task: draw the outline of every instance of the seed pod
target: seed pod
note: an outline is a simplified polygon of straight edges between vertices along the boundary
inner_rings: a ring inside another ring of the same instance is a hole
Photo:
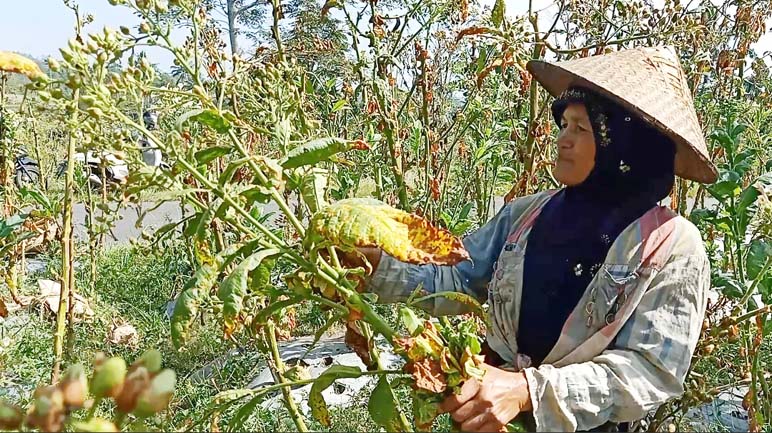
[[[91,383],[91,391],[96,397],[101,398],[108,396],[115,397],[120,391],[125,379],[127,371],[127,367],[125,362],[122,358],[114,357],[101,362],[99,365],[95,366],[94,373]]]
[[[82,408],[87,397],[88,387],[88,383],[85,371],[82,365],[78,364],[72,366],[66,371],[63,379],[58,386],[62,392],[64,403],[68,410],[78,409]]]
[[[150,349],[145,352],[137,361],[133,364],[137,366],[142,366],[146,368],[151,375],[160,371],[162,366],[162,356],[160,352],[156,349]]]
[[[128,27],[124,26],[120,26],[120,30],[122,34],[129,36],[131,34],[131,30]]]
[[[155,6],[155,11],[160,14],[168,12],[168,4],[167,0],[156,0],[155,3],[154,8]]]
[[[42,431],[53,432],[62,430],[65,417],[65,411],[63,395],[61,391],[55,386],[51,385],[36,390],[34,394],[34,401],[33,406],[27,417],[26,422],[30,427],[36,428]]]
[[[61,69],[61,65],[60,64],[57,60],[52,57],[49,57],[47,61],[49,68],[52,72],[57,72]]]
[[[143,365],[135,368],[133,366],[133,371],[128,374],[120,393],[116,398],[116,405],[118,410],[123,413],[130,413],[135,409],[139,395],[143,391],[150,385],[150,375],[147,369]]]
[[[119,431],[113,422],[100,418],[93,418],[86,421],[76,421],[72,422],[73,431],[78,432],[117,432]]]
[[[14,431],[19,429],[23,420],[23,412],[19,407],[10,404],[1,399],[0,400],[0,430],[10,430]]]
[[[95,107],[90,107],[85,111],[89,114],[88,115],[95,119],[99,119],[104,116],[104,112],[99,108]]]
[[[149,24],[146,22],[142,22],[140,25],[139,29],[140,33],[146,34],[150,33],[151,29]]]
[[[168,405],[173,394],[176,383],[176,375],[173,370],[167,369],[157,374],[152,380],[149,387],[142,392],[138,398],[137,405],[133,413],[140,418],[145,418],[153,415],[165,409]]]

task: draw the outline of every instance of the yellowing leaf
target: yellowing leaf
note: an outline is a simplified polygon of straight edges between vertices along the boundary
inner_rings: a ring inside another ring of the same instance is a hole
[[[333,365],[323,372],[313,384],[309,393],[309,406],[314,417],[323,425],[328,427],[331,425],[331,421],[327,405],[321,392],[330,387],[336,379],[343,378],[357,378],[361,376],[362,372],[358,367],[341,365]]]
[[[36,62],[18,54],[5,51],[0,51],[0,70],[7,72],[22,74],[33,80],[46,76],[45,75]]]
[[[407,263],[422,264],[431,263],[443,265],[452,265],[470,258],[460,240],[447,231],[433,226],[423,218],[391,207],[378,200],[365,198],[341,200],[324,208],[312,217],[306,237],[306,244],[326,242],[345,248],[364,247],[378,247],[399,260]]]

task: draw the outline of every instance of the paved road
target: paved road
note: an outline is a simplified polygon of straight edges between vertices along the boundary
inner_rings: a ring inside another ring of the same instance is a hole
[[[112,234],[106,237],[106,244],[113,245],[120,243],[127,243],[134,239],[139,239],[142,229],[150,233],[168,223],[178,221],[182,218],[182,212],[178,203],[164,203],[156,209],[147,213],[143,219],[140,227],[137,227],[141,211],[151,209],[153,205],[149,203],[143,203],[141,208],[133,207],[121,209],[113,225]],[[85,205],[77,204],[74,208],[75,237],[79,240],[87,240],[86,220],[87,216]],[[489,213],[492,218],[503,204],[503,197],[496,197]],[[273,202],[264,206],[264,212],[279,212],[278,208]],[[712,206],[715,202],[712,198],[708,198],[705,205]],[[690,199],[688,205],[690,210],[693,203]]]

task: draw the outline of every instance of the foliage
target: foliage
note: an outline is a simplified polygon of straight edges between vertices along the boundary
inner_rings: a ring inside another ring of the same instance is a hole
[[[210,402],[213,428],[219,428],[220,416],[229,417],[229,429],[242,428],[269,392],[282,392],[294,430],[309,429],[288,388],[302,383],[278,357],[277,342],[297,331],[298,311],[313,310],[316,335],[345,322],[348,341],[368,367],[367,373],[334,367],[314,383],[312,410],[324,427],[335,423],[319,393],[341,376],[378,375],[368,406],[374,423],[388,430],[411,430],[411,420],[424,427],[434,419],[433,404],[462,381],[477,376],[479,343],[468,326],[421,321],[404,309],[400,327],[384,315],[369,294],[358,293],[369,266],[348,269],[338,256],[358,246],[377,246],[408,262],[452,264],[466,258],[459,237],[488,220],[496,197],[514,198],[557,185],[551,174],[554,135],[547,96],[523,69],[527,59],[566,60],[646,44],[669,43],[678,47],[721,178],[708,188],[679,180],[670,205],[699,225],[711,255],[713,286],[722,292],[718,302],[712,304],[683,398],[662,407],[649,424],[658,429],[728,384],[702,372],[730,369],[754,383],[746,397],[754,431],[769,423],[772,414],[763,360],[772,286],[770,267],[770,89],[772,85],[762,57],[751,50],[771,13],[769,4],[730,0],[687,6],[672,0],[657,8],[646,1],[558,2],[551,28],[540,28],[536,10],[513,18],[501,0],[484,10],[476,1],[327,1],[323,6],[311,1],[109,0],[141,18],[138,28],[105,29],[87,36],[80,32],[91,18],[76,16],[76,36],[42,69],[48,77],[31,83],[12,117],[3,112],[4,175],[17,144],[30,144],[45,173],[60,163],[66,150],[121,155],[131,174],[127,184],[97,191],[85,187],[84,175],[63,187],[58,181],[21,194],[3,178],[3,220],[15,228],[0,240],[11,252],[25,235],[11,217],[33,204],[29,217],[53,222],[76,199],[89,208],[88,245],[73,245],[72,262],[86,250],[91,260],[89,297],[107,287],[120,312],[159,309],[158,301],[134,299],[162,280],[121,272],[111,280],[113,265],[100,259],[104,238],[129,202],[178,202],[185,211],[182,220],[161,228],[150,240],[157,249],[181,241],[185,246],[185,266],[166,270],[185,281],[169,326],[156,317],[143,344],[176,346],[179,366],[196,356],[216,325],[228,343],[267,358],[278,383],[269,390],[241,390],[245,384],[228,380],[199,397]],[[402,372],[385,370],[373,339],[381,334],[410,361]],[[145,45],[161,46],[175,57],[173,77],[164,74],[138,51]],[[163,152],[169,167],[145,167],[137,141],[142,136]],[[726,367],[725,338],[744,348],[735,367]],[[151,106],[160,113],[160,127],[149,131],[138,119]],[[69,241],[58,232],[59,245],[45,245],[52,254],[67,250]],[[189,34],[183,45],[171,41],[173,27]],[[452,301],[469,303],[484,317],[484,308],[457,295]],[[243,49],[244,35],[262,45]],[[278,208],[277,215],[263,213],[266,203]],[[108,428],[96,421],[76,428]],[[3,270],[14,285],[19,276]],[[198,425],[208,417],[194,412]],[[413,399],[403,398],[409,383]],[[24,260],[20,249],[11,256]]]

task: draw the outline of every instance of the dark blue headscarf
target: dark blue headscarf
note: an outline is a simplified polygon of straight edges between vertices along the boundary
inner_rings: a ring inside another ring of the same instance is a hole
[[[551,198],[542,210],[529,235],[525,255],[522,303],[518,335],[519,351],[531,357],[534,366],[540,364],[555,344],[565,321],[576,305],[603,262],[612,243],[625,228],[670,194],[674,181],[675,146],[672,141],[638,117],[622,107],[588,90],[574,87],[563,93],[552,105],[553,118],[559,125],[564,111],[569,104],[584,104],[592,124],[596,147],[595,165],[587,179],[579,185],[562,189]]]

